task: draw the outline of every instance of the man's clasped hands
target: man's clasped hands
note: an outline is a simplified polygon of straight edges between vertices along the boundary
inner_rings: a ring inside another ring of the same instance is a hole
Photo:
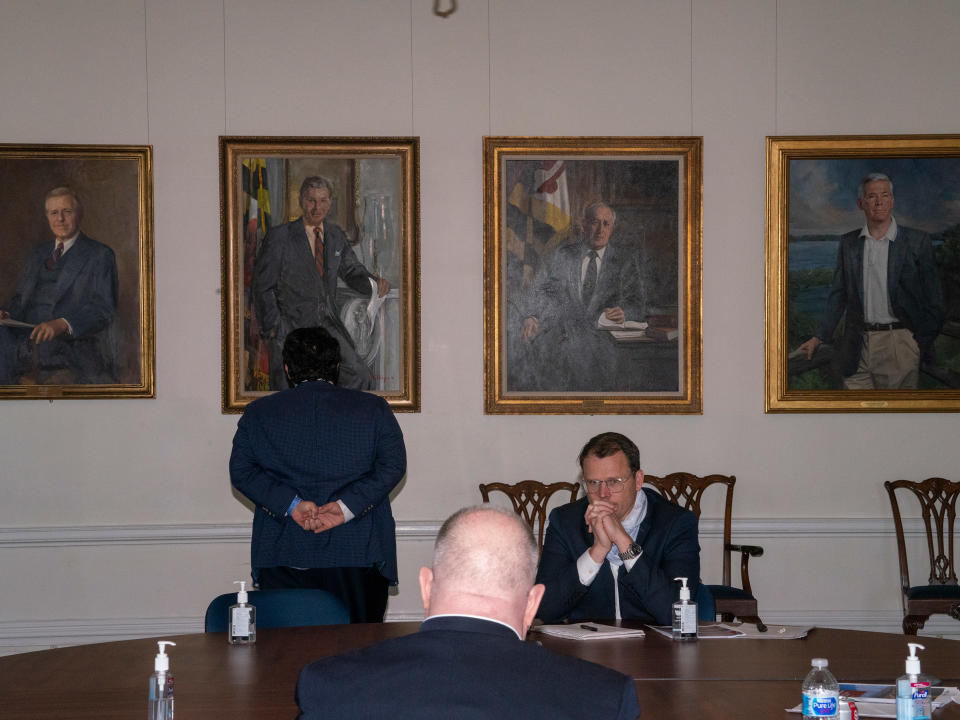
[[[340,505],[336,501],[320,505],[308,500],[301,500],[289,515],[302,529],[319,533],[325,531],[344,523],[345,519]]]

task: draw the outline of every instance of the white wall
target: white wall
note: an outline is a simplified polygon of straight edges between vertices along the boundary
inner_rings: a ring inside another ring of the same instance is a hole
[[[0,5],[0,142],[150,144],[154,146],[157,399],[0,402],[0,652],[82,641],[199,630],[205,602],[247,573],[250,513],[230,492],[226,464],[237,417],[220,413],[220,244],[217,136],[230,135],[416,135],[421,137],[423,413],[399,415],[409,453],[408,475],[394,506],[399,525],[401,585],[388,610],[391,620],[420,617],[415,571],[427,558],[439,519],[478,498],[477,482],[574,478],[576,453],[586,437],[603,430],[620,430],[639,442],[647,470],[736,473],[736,538],[767,547],[751,572],[764,619],[898,630],[900,617],[895,546],[882,480],[958,475],[960,421],[951,414],[771,415],[763,414],[764,137],[776,134],[957,132],[960,10],[954,1],[642,0],[464,0],[448,20],[432,15],[432,0],[299,0],[265,3],[254,0],[1,0]],[[482,409],[482,135],[700,135],[704,136],[703,280],[703,416],[485,416]],[[702,522],[705,579],[719,581],[716,508]],[[927,625],[935,633],[958,631],[940,619]]]

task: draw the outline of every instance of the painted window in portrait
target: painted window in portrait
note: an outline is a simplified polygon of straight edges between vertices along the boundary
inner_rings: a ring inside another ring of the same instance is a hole
[[[768,137],[767,320],[767,411],[911,411],[960,409],[960,138],[953,136],[868,136],[860,137]]]
[[[701,138],[536,138],[487,137],[484,141],[485,205],[485,406],[487,413],[696,413],[701,411],[700,254],[700,216]]]
[[[155,390],[152,187],[152,147],[140,146],[18,145],[0,145],[0,175],[6,183],[0,206],[6,229],[0,248],[0,399],[154,397]]]
[[[251,399],[288,387],[281,354],[285,336],[295,328],[323,326],[339,341],[341,354],[339,385],[382,394],[396,411],[419,411],[419,275],[418,138],[256,138],[222,137],[220,141],[224,284],[224,345],[223,412],[240,412]]]

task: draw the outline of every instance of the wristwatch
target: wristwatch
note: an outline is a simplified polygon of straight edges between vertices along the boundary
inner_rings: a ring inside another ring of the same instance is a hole
[[[632,542],[630,546],[625,551],[617,553],[622,561],[625,562],[640,557],[643,553],[642,547],[636,542]]]

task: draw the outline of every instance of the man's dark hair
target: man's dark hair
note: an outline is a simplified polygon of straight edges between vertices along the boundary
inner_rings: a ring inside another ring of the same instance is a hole
[[[623,452],[628,461],[631,472],[635,475],[640,469],[640,456],[638,448],[630,439],[620,433],[612,432],[606,432],[595,436],[586,443],[580,453],[578,460],[581,468],[586,457],[592,455],[598,458],[604,458],[619,452]]]
[[[289,333],[285,339],[282,353],[288,381],[292,387],[306,381],[321,380],[336,384],[339,376],[340,350],[338,341],[323,327],[312,327],[295,329]]]

